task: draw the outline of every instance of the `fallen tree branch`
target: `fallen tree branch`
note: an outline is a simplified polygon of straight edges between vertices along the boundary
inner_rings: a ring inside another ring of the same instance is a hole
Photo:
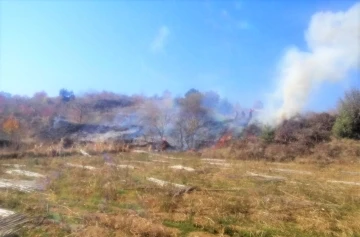
[[[173,183],[150,177],[148,178],[147,179],[147,180],[152,182],[162,187],[169,186],[173,186],[177,188],[186,188],[187,186],[180,184]]]
[[[259,174],[251,172],[246,172],[247,174],[247,176],[254,177],[258,177],[266,180],[273,181],[285,181],[286,179],[285,177],[279,176],[272,176],[261,174]]]
[[[91,170],[95,170],[96,168],[92,166],[81,165],[69,163],[64,164],[69,167],[81,168]]]
[[[16,233],[20,228],[24,226],[24,224],[28,223],[31,221],[27,216],[23,214],[17,213],[18,214],[13,214],[9,216],[2,218],[0,218],[0,236],[7,236]]]
[[[85,151],[81,149],[79,150],[82,155],[89,157],[90,157],[92,156]]]
[[[191,172],[193,172],[196,170],[190,167],[186,167],[181,165],[175,165],[173,166],[169,166],[169,168],[179,170],[183,170]]]
[[[298,170],[286,169],[274,168],[269,170],[274,171],[289,173],[302,174],[308,175],[310,175],[313,173],[306,171],[302,171]]]
[[[331,180],[327,180],[327,182],[334,183],[345,184],[349,185],[353,185],[360,186],[360,183],[358,182],[353,182],[343,181]]]

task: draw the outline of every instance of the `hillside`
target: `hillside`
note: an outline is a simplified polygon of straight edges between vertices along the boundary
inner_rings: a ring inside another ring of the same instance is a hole
[[[228,148],[230,156],[239,159],[293,160],[314,153],[318,147],[325,147],[342,137],[356,139],[358,126],[354,126],[354,136],[342,136],[338,131],[342,120],[341,114],[313,113],[300,115],[284,120],[274,128],[260,123],[262,114],[262,105],[258,102],[250,109],[245,109],[233,104],[222,98],[214,92],[202,92],[192,89],[182,97],[173,98],[168,93],[161,96],[148,97],[142,96],[125,96],[107,92],[81,95],[77,97],[71,92],[62,90],[58,97],[48,97],[45,92],[35,94],[32,98],[4,95],[0,96],[2,147],[1,153],[3,157],[46,156],[60,156],[78,154],[80,150],[85,150],[91,154],[98,154],[104,152],[127,151],[135,147],[159,150],[162,141],[168,143],[172,150],[183,151],[190,150],[202,153],[210,152],[215,155],[221,152],[221,148]],[[339,147],[325,151],[333,153],[329,156],[337,156]],[[354,112],[354,123],[358,121],[356,117],[359,109],[356,104]],[[356,97],[359,93],[355,90],[351,92]],[[348,93],[345,98],[350,98]],[[343,109],[347,110],[344,104]]]

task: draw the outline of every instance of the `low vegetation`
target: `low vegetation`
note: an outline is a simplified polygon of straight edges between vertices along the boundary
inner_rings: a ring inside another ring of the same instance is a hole
[[[104,157],[80,157],[7,160],[6,164],[24,164],[23,169],[29,170],[47,175],[51,181],[47,185],[44,191],[25,193],[9,189],[0,193],[1,207],[27,214],[37,220],[24,226],[18,233],[22,236],[184,236],[356,236],[360,234],[360,202],[359,163],[355,163],[350,166],[346,163],[330,164],[311,164],[303,162],[280,163],[248,161],[222,160],[223,165],[217,165],[220,161],[180,154],[174,157],[163,154],[143,154],[130,153],[113,156],[114,165],[124,164],[133,165],[135,169],[118,168],[104,164]],[[189,192],[174,196],[174,187],[160,187],[146,179],[150,177],[197,188]],[[175,171],[168,166],[179,164],[194,168],[195,172],[180,170]],[[69,162],[80,165],[96,167],[94,169],[87,169],[65,166]],[[2,170],[7,169],[2,165],[6,161],[1,161]]]
[[[345,94],[344,99],[340,100],[339,107],[339,114],[334,125],[333,130],[334,134],[338,137],[357,139],[360,139],[360,90],[354,89],[349,91]]]

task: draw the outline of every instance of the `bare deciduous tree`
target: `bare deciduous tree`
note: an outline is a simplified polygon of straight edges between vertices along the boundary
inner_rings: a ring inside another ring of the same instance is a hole
[[[178,142],[181,146],[181,148],[193,149],[197,147],[197,144],[201,138],[198,136],[201,136],[200,130],[205,127],[210,118],[209,115],[209,109],[204,107],[203,102],[203,94],[195,90],[190,90],[185,96],[184,98],[180,98],[177,100],[179,107],[179,109],[176,123],[175,124],[174,133],[176,133]]]
[[[75,121],[78,123],[80,123],[87,122],[88,117],[91,110],[91,106],[88,104],[84,102],[80,101],[72,101],[69,107],[70,117]]]
[[[142,108],[142,119],[141,119],[144,126],[147,134],[145,135],[151,135],[149,136],[154,137],[158,136],[161,139],[163,139],[170,125],[172,118],[171,116],[172,114],[171,108],[164,103],[164,101],[157,102],[155,101],[151,101],[144,103],[144,104]]]

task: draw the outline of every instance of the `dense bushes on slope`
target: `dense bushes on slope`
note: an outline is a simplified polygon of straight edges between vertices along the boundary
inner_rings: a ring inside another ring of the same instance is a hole
[[[335,136],[342,138],[360,139],[360,89],[353,89],[347,92],[346,91],[344,98],[340,100],[339,107],[339,113],[335,123],[333,127],[333,132]]]

